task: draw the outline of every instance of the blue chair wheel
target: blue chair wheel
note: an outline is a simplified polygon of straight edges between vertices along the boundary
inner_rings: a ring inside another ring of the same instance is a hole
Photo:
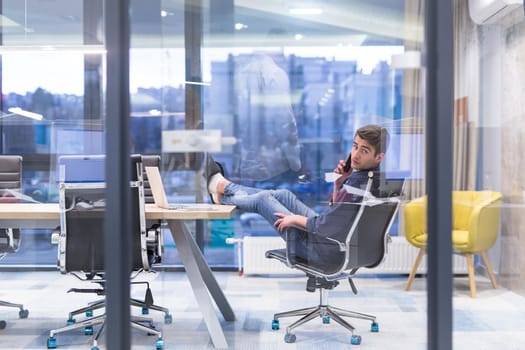
[[[23,319],[28,317],[29,311],[26,309],[22,309],[24,310],[20,310],[19,313],[19,317]]]
[[[66,325],[71,325],[76,323],[76,320],[74,318],[70,318],[66,321]]]
[[[272,326],[271,324],[272,330],[279,330],[279,320],[274,320],[276,319],[272,320]]]
[[[86,317],[92,317],[93,315],[93,310],[89,310],[85,312]]]
[[[296,341],[296,337],[295,334],[287,333],[284,338],[284,341],[287,343],[294,343]]]
[[[371,325],[371,332],[379,332],[379,326],[377,322],[373,322]]]
[[[361,343],[361,336],[357,335],[352,335],[351,340],[352,341],[350,341],[352,345],[360,345]]]
[[[49,337],[47,340],[47,348],[50,349],[56,349],[57,345],[56,339],[52,337]]]
[[[156,350],[160,350],[164,349],[164,343],[163,339],[159,338],[156,342],[155,347],[156,345]]]
[[[164,318],[164,323],[167,324],[171,324],[172,322],[172,315],[170,314],[166,314]]]
[[[142,310],[142,314],[145,315],[149,314],[149,309],[145,307],[143,307]]]
[[[323,324],[329,324],[330,322],[330,317],[328,316],[323,316],[322,319]]]
[[[92,326],[88,326],[84,328],[84,334],[87,335],[93,335],[93,328]]]
[[[100,350],[98,346],[95,346],[90,349],[91,350]]]

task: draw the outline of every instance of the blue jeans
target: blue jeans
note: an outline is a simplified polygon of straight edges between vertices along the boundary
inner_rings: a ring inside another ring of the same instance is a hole
[[[291,191],[284,189],[270,190],[266,190],[249,187],[230,182],[225,188],[221,198],[221,203],[227,205],[234,205],[239,209],[244,211],[257,213],[264,217],[272,226],[278,218],[274,213],[292,214],[296,214],[308,217],[312,217],[318,214],[299,200]],[[312,253],[312,247],[308,243],[308,236],[306,232],[295,228],[288,229],[289,237],[287,238],[296,244],[291,245],[292,253],[306,259],[310,259],[317,254]],[[281,235],[284,240],[286,238]]]
[[[270,190],[266,190],[249,187],[230,182],[225,188],[221,198],[221,203],[227,205],[234,205],[239,209],[244,211],[257,213],[264,217],[272,226],[278,218],[274,213],[292,214],[296,214],[308,217],[312,217],[318,214],[299,200],[291,191],[284,189]]]

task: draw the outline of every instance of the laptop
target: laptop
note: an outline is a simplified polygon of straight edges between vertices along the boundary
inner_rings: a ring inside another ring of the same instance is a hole
[[[147,166],[143,169],[145,169],[154,200],[156,206],[164,209],[177,210],[205,211],[211,211],[215,210],[212,205],[203,203],[182,203],[172,204],[168,203],[167,197],[165,191],[161,177],[158,167],[151,167]]]

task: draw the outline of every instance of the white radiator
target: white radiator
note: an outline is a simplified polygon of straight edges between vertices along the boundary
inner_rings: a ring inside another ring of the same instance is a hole
[[[292,274],[297,273],[297,270],[290,269],[284,264],[274,259],[269,259],[265,257],[265,251],[272,249],[277,249],[286,247],[284,241],[279,237],[257,237],[247,236],[242,239],[242,268],[244,274]],[[372,269],[361,268],[358,273],[385,274],[408,274],[411,270],[418,253],[418,249],[410,245],[404,237],[394,236],[391,242],[388,246],[388,250],[384,261],[379,265]],[[453,270],[454,274],[467,274],[467,269],[466,258],[455,255],[453,257]],[[418,269],[418,273],[426,273],[426,256],[422,261]]]

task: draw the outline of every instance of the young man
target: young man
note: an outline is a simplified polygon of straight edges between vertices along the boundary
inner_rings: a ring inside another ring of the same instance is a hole
[[[272,190],[264,190],[244,186],[231,182],[222,176],[219,168],[212,160],[208,164],[208,172],[213,175],[209,177],[208,189],[215,203],[235,205],[241,210],[260,214],[281,233],[288,229],[288,240],[295,240],[295,254],[297,258],[320,263],[327,267],[332,266],[340,260],[340,254],[339,247],[327,238],[342,240],[346,233],[358,210],[359,206],[354,203],[361,203],[362,197],[348,193],[343,188],[343,184],[362,189],[366,186],[368,179],[368,172],[372,171],[377,174],[388,144],[389,135],[386,129],[376,125],[368,125],[360,128],[356,131],[351,152],[351,165],[345,172],[346,161],[340,160],[333,172],[341,176],[335,180],[330,207],[326,212],[318,214],[299,200],[293,193],[286,189]],[[373,183],[377,187],[377,180]]]

